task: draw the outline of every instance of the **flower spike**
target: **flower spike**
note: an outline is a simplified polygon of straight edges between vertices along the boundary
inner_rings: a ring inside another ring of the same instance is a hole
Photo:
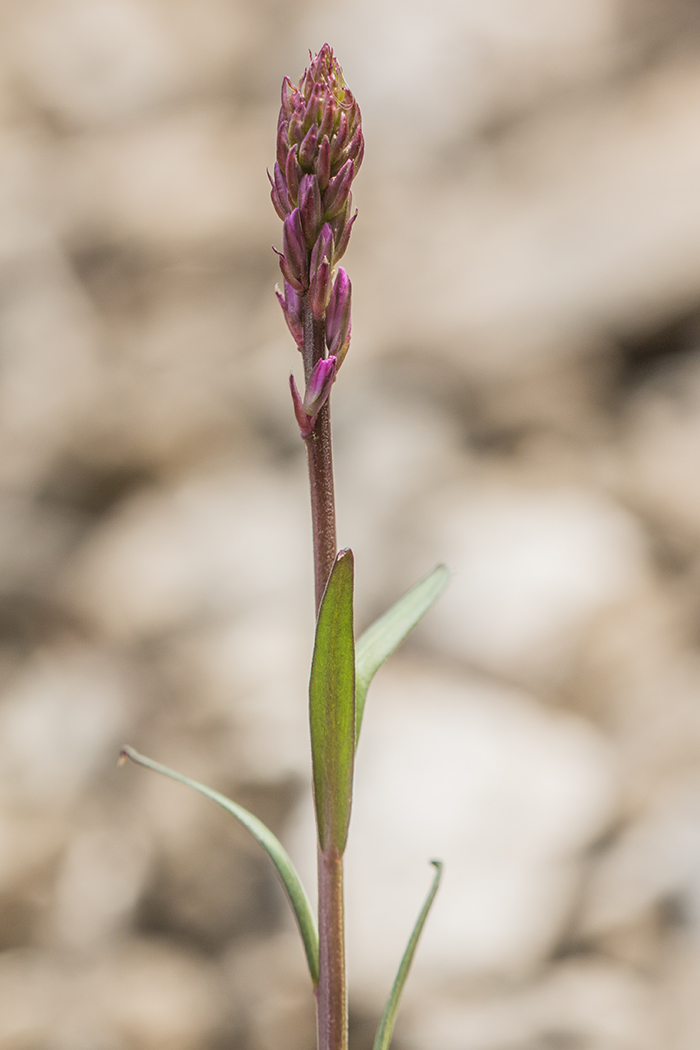
[[[346,354],[350,340],[351,288],[345,269],[334,269],[347,247],[355,217],[351,209],[351,186],[362,161],[364,146],[360,110],[329,45],[325,44],[316,55],[310,54],[309,66],[295,86],[288,77],[283,80],[276,146],[276,162],[270,175],[272,204],[283,222],[283,249],[278,258],[284,279],[284,291],[276,292],[288,327],[303,356],[306,386],[303,398],[292,379],[291,388],[296,418],[305,440],[312,435],[318,413],[327,401],[334,378]]]

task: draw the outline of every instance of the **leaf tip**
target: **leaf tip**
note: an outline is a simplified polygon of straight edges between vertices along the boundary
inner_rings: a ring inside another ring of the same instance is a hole
[[[133,749],[128,745],[123,745],[120,750],[117,761],[117,766],[123,766],[129,759],[133,759]]]

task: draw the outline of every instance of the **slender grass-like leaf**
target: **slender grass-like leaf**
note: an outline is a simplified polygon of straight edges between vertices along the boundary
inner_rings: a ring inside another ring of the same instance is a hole
[[[354,565],[352,551],[344,550],[339,553],[327,585],[318,615],[309,690],[311,739],[315,806],[320,848],[324,851],[335,850],[342,854],[346,843],[350,814],[355,743],[355,666],[353,620],[353,591]]]
[[[438,889],[442,873],[443,865],[441,861],[434,860],[430,862],[437,869],[430,889],[412,933],[401,961],[397,975],[383,1013],[374,1043],[374,1050],[388,1050],[392,1037],[399,1005],[404,986],[409,973],[418,942]]]
[[[356,736],[359,737],[367,693],[371,681],[377,671],[389,656],[394,652],[433,604],[447,585],[450,574],[445,566],[440,565],[415,585],[361,635],[356,645]]]
[[[308,899],[291,860],[276,836],[257,818],[245,809],[218,792],[153,760],[142,755],[129,746],[124,746],[120,753],[120,761],[127,759],[190,787],[218,804],[237,819],[253,836],[267,853],[281,880],[292,907],[301,934],[310,974],[315,988],[318,982],[318,937],[315,921]]]

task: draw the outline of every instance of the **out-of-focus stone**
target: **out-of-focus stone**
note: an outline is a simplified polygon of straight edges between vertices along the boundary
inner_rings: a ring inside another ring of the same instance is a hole
[[[117,661],[85,645],[67,642],[38,650],[5,686],[0,713],[0,804],[11,812],[13,808],[65,816],[95,774],[117,751],[131,704],[130,692],[134,684]]]
[[[142,826],[127,825],[124,820],[107,822],[103,806],[98,809],[99,822],[92,821],[78,826],[69,840],[61,858],[56,880],[52,907],[47,931],[54,945],[74,951],[88,952],[101,949],[123,935],[129,924],[145,884],[153,851],[153,839],[147,839]]]
[[[658,585],[601,615],[587,636],[570,683],[572,703],[606,729],[614,743],[624,772],[625,809],[634,816],[645,810],[658,789],[665,793],[667,784],[676,780],[679,772],[693,770],[700,762],[700,720],[697,701],[700,678],[700,659],[691,644],[695,630],[695,615],[676,579],[671,582],[676,586]]]
[[[305,623],[296,606],[281,599],[272,612],[268,606],[253,608],[235,619],[201,629],[188,638],[178,637],[167,672],[194,700],[197,720],[219,720],[229,727],[229,765],[238,780],[261,783],[274,782],[289,776],[308,777],[310,765],[306,690],[312,641],[311,615]]]
[[[385,144],[383,161],[404,172],[407,165],[425,167],[433,165],[436,151],[532,105],[541,97],[600,74],[614,58],[618,46],[614,0],[576,0],[563,7],[538,0],[519,10],[506,0],[494,0],[487,4],[439,0],[435,6],[406,5],[390,0],[379,7],[366,1],[353,5],[352,11],[338,7],[323,11],[323,31],[329,40],[343,40],[342,59],[358,98],[366,100],[363,111],[379,124],[372,138]],[[317,29],[319,13],[315,8],[300,24],[295,34],[302,46]],[[418,156],[412,146],[418,140],[423,146]],[[448,82],[453,86],[447,96],[441,86]]]
[[[35,951],[12,952],[0,957],[0,1043],[9,1050],[30,1045],[45,1045],[66,1050],[70,1047],[120,1047],[126,1045],[139,1050],[198,1050],[214,1037],[222,1020],[220,991],[215,970],[204,958],[158,942],[132,940],[119,943],[110,953],[82,958],[71,954]]]
[[[0,308],[3,342],[3,353],[0,368],[0,480],[21,489],[41,481],[53,458],[66,449],[71,449],[83,439],[94,409],[99,389],[96,355],[100,334],[99,322],[70,270],[65,258],[45,230],[40,229],[30,251],[11,251],[3,261],[1,274],[6,294]]]
[[[204,472],[167,488],[145,491],[127,500],[103,526],[95,529],[65,575],[65,592],[71,602],[113,636],[125,639],[156,636],[196,625],[211,618],[222,618],[272,599],[296,595],[301,609],[310,587],[304,573],[309,564],[305,502],[280,475],[242,471]]]
[[[624,968],[605,961],[571,960],[556,965],[538,981],[509,993],[487,994],[472,1000],[446,994],[425,999],[407,1007],[405,1017],[399,1024],[398,1032],[408,1049],[416,1050],[427,1045],[438,1045],[446,1050],[527,1050],[533,1047],[585,1047],[591,1050],[661,1050],[672,1045],[665,1041],[668,1032],[648,981]]]
[[[700,208],[695,190],[700,170],[700,151],[693,131],[700,93],[700,77],[695,56],[663,64],[634,80],[621,80],[617,89],[583,96],[580,103],[542,110],[488,147],[475,141],[468,167],[445,179],[438,191],[435,178],[397,190],[395,183],[374,207],[381,230],[368,257],[366,286],[377,291],[363,303],[363,325],[371,327],[376,345],[408,345],[446,353],[470,376],[489,377],[545,370],[563,354],[576,355],[607,345],[607,332],[668,315],[695,302],[700,292]]]
[[[626,924],[641,917],[654,906],[673,899],[680,900],[695,880],[700,869],[700,768],[696,767],[679,772],[657,788],[646,807],[596,860],[587,883],[585,907],[581,919],[581,930],[584,935],[594,935]]]
[[[137,118],[144,111],[181,99],[186,92],[220,90],[230,81],[232,64],[240,61],[259,28],[258,12],[247,4],[205,0],[195,10],[180,0],[83,0],[29,0],[5,15],[6,59],[33,102],[65,124],[91,127]]]
[[[428,510],[437,538],[433,542],[454,574],[450,587],[427,621],[426,631],[438,649],[493,672],[522,680],[558,684],[566,674],[587,627],[600,611],[644,591],[648,578],[644,537],[633,517],[612,501],[593,491],[564,486],[531,488],[486,483],[468,495],[461,487],[444,491]]]
[[[313,993],[300,942],[295,931],[243,942],[230,952],[225,964],[226,972],[233,994],[231,1011],[233,1029],[239,1028],[247,1033],[251,1050],[277,1050],[283,1046],[288,1050],[309,1050],[315,1043],[315,1014]]]
[[[269,135],[270,116],[267,111],[238,115],[235,110],[214,106],[209,108],[191,107],[157,117],[147,123],[80,138],[68,143],[58,158],[64,207],[74,234],[120,242],[133,242],[152,250],[193,249],[208,242],[219,248],[235,243],[237,248],[258,251],[260,235],[274,236],[278,226],[269,217],[268,184],[263,175],[274,146]]]
[[[349,537],[356,559],[356,617],[359,630],[366,627],[371,616],[379,613],[439,560],[447,558],[439,538],[434,535],[416,537],[415,525],[433,498],[455,474],[464,478],[472,466],[471,457],[462,447],[456,419],[448,417],[439,404],[432,404],[383,382],[378,389],[370,381],[348,377],[348,388],[334,413],[337,474],[344,479],[338,495],[338,515],[342,545]]]
[[[675,1050],[694,1050],[700,1038],[700,1017],[697,1004],[697,989],[700,978],[700,947],[698,943],[697,915],[694,930],[679,931],[665,954],[662,981],[660,991],[660,1004],[665,1016],[668,1040],[664,1045]]]
[[[626,419],[627,431],[620,454],[620,486],[627,496],[674,540],[680,540],[686,549],[695,547],[700,536],[700,496],[696,482],[700,468],[700,362],[693,356],[664,370],[655,382],[640,391],[629,406]]]

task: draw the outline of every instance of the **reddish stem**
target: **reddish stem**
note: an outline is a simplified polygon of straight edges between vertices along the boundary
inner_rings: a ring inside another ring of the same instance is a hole
[[[343,881],[342,856],[336,851],[324,854],[319,848],[318,862],[319,980],[316,991],[317,1009],[318,1050],[347,1050],[348,1041],[347,996],[345,965]],[[316,611],[317,615],[337,553],[330,405],[328,400],[319,412],[313,431],[306,440],[312,514]],[[307,383],[315,365],[325,354],[325,323],[314,319],[305,299],[301,310],[305,341],[302,352]]]
[[[306,441],[310,488],[313,533],[316,611],[318,612],[326,585],[335,561],[337,549],[330,413],[330,407],[327,401],[320,411],[313,431]]]
[[[319,922],[319,982],[316,990],[317,1008],[317,1050],[348,1050],[348,1018],[345,965],[344,932],[343,864],[342,856],[336,851],[324,853],[319,850],[318,859]]]
[[[315,598],[317,614],[336,556],[337,548],[330,412],[330,405],[328,400],[319,413],[312,433],[306,440],[311,502],[314,554]],[[307,302],[304,300],[302,314],[304,333],[303,362],[307,382],[316,363],[325,355],[325,330],[324,322],[315,321]]]

